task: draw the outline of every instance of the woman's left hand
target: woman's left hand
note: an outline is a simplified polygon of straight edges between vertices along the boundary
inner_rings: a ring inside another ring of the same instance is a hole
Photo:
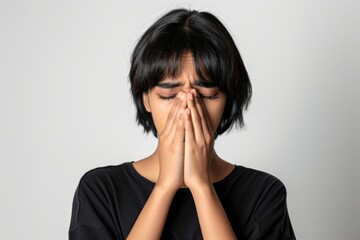
[[[210,169],[211,163],[214,153],[213,145],[214,141],[214,133],[211,127],[210,121],[203,103],[196,91],[193,88],[190,93],[187,94],[187,108],[185,111],[185,140],[184,163],[184,183],[191,190],[202,186],[211,184],[210,175]]]

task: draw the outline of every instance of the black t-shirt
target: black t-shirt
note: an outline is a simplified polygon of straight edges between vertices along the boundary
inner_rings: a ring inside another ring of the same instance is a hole
[[[69,235],[69,240],[117,240],[126,239],[149,196],[155,184],[142,176],[133,168],[131,161],[117,166],[111,166],[99,168],[89,171],[83,176],[75,193]],[[234,231],[239,240],[291,240],[295,239],[286,206],[286,190],[281,181],[269,174],[237,165],[232,172],[224,179],[213,184],[225,210]],[[193,198],[188,188],[181,188],[175,195],[168,214],[161,239],[202,239],[201,231]]]

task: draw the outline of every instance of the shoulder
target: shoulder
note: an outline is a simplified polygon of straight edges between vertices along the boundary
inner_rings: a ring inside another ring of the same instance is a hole
[[[111,239],[105,236],[118,236],[117,226],[114,226],[113,217],[116,212],[117,202],[119,195],[123,193],[121,186],[125,185],[122,180],[127,164],[126,162],[117,166],[113,166],[99,167],[86,172],[81,178],[75,193],[73,201],[72,213],[69,234],[72,238],[91,239],[95,236],[99,236],[99,239]]]
[[[99,167],[92,169],[88,171],[82,176],[81,180],[87,181],[106,177],[112,177],[125,172],[128,168],[128,165],[132,163],[130,162],[125,162],[118,165],[111,165]]]
[[[259,218],[266,212],[273,208],[277,206],[278,210],[277,213],[286,213],[286,203],[287,193],[286,188],[284,184],[280,179],[269,173],[262,171],[249,168],[243,168],[243,179],[246,191],[249,197],[253,204],[253,208],[255,215]],[[272,213],[270,214],[276,214]]]
[[[239,173],[239,177],[246,183],[250,185],[258,186],[260,188],[280,188],[285,190],[285,186],[283,182],[280,179],[273,175],[269,173],[263,171],[245,167],[237,165],[236,168],[237,168]]]
[[[79,187],[86,186],[93,188],[107,188],[118,184],[122,182],[126,179],[128,179],[128,171],[130,162],[126,162],[119,165],[115,165],[99,167],[90,170],[85,173],[81,178],[79,183]]]
[[[224,188],[234,195],[232,196],[237,196],[242,199],[246,199],[249,201],[259,203],[265,200],[285,201],[287,194],[286,188],[284,184],[280,179],[269,173],[262,171],[237,165],[236,166],[233,172],[222,186]]]
[[[287,209],[287,202],[286,204],[287,193],[285,185],[280,179],[269,173],[254,169],[241,167],[242,171],[242,179],[245,189],[244,194],[246,199],[247,207],[251,213],[249,218],[250,222],[246,231],[249,236],[254,236],[254,239],[295,239],[293,231]]]

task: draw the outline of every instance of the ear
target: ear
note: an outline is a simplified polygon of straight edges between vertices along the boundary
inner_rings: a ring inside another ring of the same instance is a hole
[[[145,107],[146,111],[151,112],[151,108],[149,98],[149,92],[145,92],[144,94],[143,92],[143,104]]]

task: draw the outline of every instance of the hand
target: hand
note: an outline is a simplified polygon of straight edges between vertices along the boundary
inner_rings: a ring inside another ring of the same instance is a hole
[[[168,116],[167,121],[163,130],[159,135],[158,155],[160,168],[159,177],[156,185],[167,187],[175,191],[179,188],[184,184],[184,151],[185,129],[184,116],[183,112],[185,111],[186,104],[186,93],[180,92],[176,98],[173,106]]]
[[[214,136],[209,119],[202,101],[197,94],[196,90],[192,89],[190,93],[187,94],[187,107],[185,111],[185,128],[184,173],[184,184],[191,189],[196,188],[205,184],[211,184],[210,173],[211,160],[213,156],[213,150]]]

